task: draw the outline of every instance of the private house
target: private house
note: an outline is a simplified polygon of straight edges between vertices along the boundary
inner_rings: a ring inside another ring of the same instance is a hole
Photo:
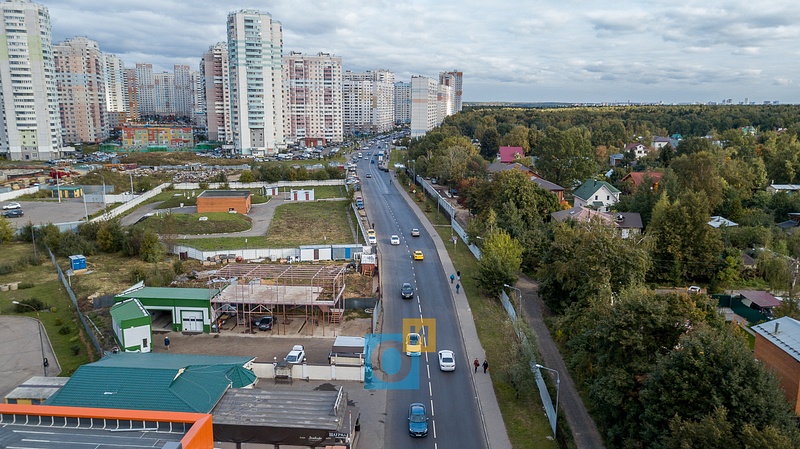
[[[611,214],[596,211],[585,207],[578,206],[567,210],[558,211],[551,214],[552,219],[559,221],[573,220],[579,222],[588,222],[594,219],[610,226],[612,225],[619,230],[622,238],[629,238],[641,234],[643,230],[642,220],[639,213],[615,213]]]
[[[618,154],[613,154],[609,156],[609,162],[611,167],[615,167],[622,163],[622,162],[624,158],[624,154],[620,153],[616,153]]]
[[[773,194],[779,192],[784,192],[791,193],[796,192],[800,189],[800,185],[794,184],[772,184],[767,187],[767,192]]]
[[[601,212],[608,212],[619,200],[619,196],[621,192],[608,182],[589,179],[574,191],[574,201],[573,205],[576,207],[582,206],[592,208]]]
[[[732,221],[720,216],[711,216],[708,224],[714,228],[733,227],[738,226],[738,224]]]
[[[754,354],[757,359],[774,372],[779,381],[786,398],[796,414],[800,414],[800,322],[790,317],[783,317],[751,327],[755,334]]]
[[[633,153],[635,159],[639,159],[645,156],[649,153],[650,149],[646,146],[641,143],[633,143],[626,145],[625,150],[624,148],[625,153]]]
[[[235,212],[241,214],[247,214],[251,207],[252,192],[245,190],[206,190],[197,196],[197,213],[222,212]]]
[[[653,136],[652,141],[652,147],[656,150],[660,150],[666,146],[671,144],[670,139],[671,138],[660,136]]]
[[[663,172],[652,172],[648,170],[644,172],[631,172],[625,175],[620,181],[626,186],[626,191],[633,193],[641,186],[645,184],[648,178],[652,183],[652,190],[658,191],[659,184],[663,175]]]
[[[532,182],[536,183],[540,187],[556,195],[559,202],[563,202],[564,192],[564,188],[556,184],[542,178],[528,167],[516,162],[508,164],[500,162],[496,162],[489,165],[487,169],[490,175],[503,171],[512,170],[517,170],[526,174]]]
[[[501,163],[511,163],[518,159],[524,158],[524,150],[522,147],[500,146],[499,149],[499,159]]]

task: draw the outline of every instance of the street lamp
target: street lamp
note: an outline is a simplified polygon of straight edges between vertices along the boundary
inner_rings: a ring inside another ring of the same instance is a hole
[[[48,375],[48,368],[49,364],[48,360],[45,356],[45,352],[43,342],[42,327],[43,325],[40,319],[39,315],[39,311],[33,306],[29,304],[18,302],[20,301],[12,301],[13,304],[29,307],[35,311],[37,316],[38,329],[39,329],[40,344],[43,363],[44,375],[46,378]]]
[[[520,289],[514,286],[512,286],[508,284],[504,284],[503,283],[504,287],[516,290],[517,292],[517,309],[518,307],[520,314],[521,312],[522,304],[521,302],[522,298],[521,291]]]
[[[556,375],[556,391],[555,414],[555,418],[553,424],[554,439],[556,438],[556,434],[558,411],[559,398],[560,380],[560,375],[558,371],[554,369],[548,368],[538,363],[534,365],[539,369],[544,369],[548,371],[554,372]]]
[[[102,192],[102,196],[104,207],[104,215],[108,215],[107,214],[106,193],[104,176],[101,174],[98,175],[101,176],[102,182],[102,187],[103,191]]]

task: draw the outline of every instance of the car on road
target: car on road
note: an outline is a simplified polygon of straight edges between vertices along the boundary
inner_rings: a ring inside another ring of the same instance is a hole
[[[413,298],[414,292],[412,285],[409,283],[404,283],[401,288],[401,298],[404,299],[409,299]]]
[[[265,316],[258,318],[253,321],[253,326],[258,328],[258,329],[263,331],[272,330],[273,326],[273,321],[274,321],[272,316]]]
[[[366,176],[366,178],[372,178],[372,177],[371,173],[367,173]]]
[[[428,419],[426,407],[423,403],[413,403],[409,405],[408,416],[409,435],[412,437],[426,437],[428,433]]]
[[[290,364],[297,364],[302,363],[305,359],[304,345],[294,345],[291,351],[287,355],[284,359],[284,361]]]
[[[390,241],[391,245],[400,245],[400,239],[398,235],[393,235],[390,237]]]
[[[20,209],[14,209],[10,210],[5,210],[2,212],[2,216],[8,218],[13,218],[20,217],[24,215],[24,212]]]
[[[454,355],[453,351],[449,350],[441,350],[438,352],[439,366],[441,371],[454,371],[456,366],[455,361]]]
[[[416,260],[420,260],[420,261],[424,260],[424,255],[422,251],[420,250],[415,250],[413,254],[413,259]]]
[[[20,204],[16,202],[12,202],[3,206],[3,210],[21,209],[21,205]]]
[[[407,335],[405,349],[406,355],[411,356],[419,356],[421,353],[422,345],[422,341],[421,336],[417,333],[412,332]]]
[[[418,237],[420,236],[420,232],[419,229],[415,228],[414,227],[411,231],[411,236],[414,237]]]

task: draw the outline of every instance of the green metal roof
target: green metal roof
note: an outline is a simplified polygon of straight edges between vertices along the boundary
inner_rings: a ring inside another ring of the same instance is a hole
[[[241,357],[187,356],[179,355],[170,361],[170,354],[154,354],[120,353],[105,358],[98,362],[81,366],[64,386],[45,402],[49,405],[125,409],[209,413],[229,388],[237,388],[250,385],[256,381],[255,374],[238,363],[185,365],[180,361],[222,359],[250,362],[253,358]],[[165,364],[160,367],[152,366],[160,361]],[[161,357],[136,357],[155,355]]]
[[[130,299],[123,302],[118,303],[111,307],[110,313],[113,319],[118,322],[126,320],[144,317],[149,315],[138,300],[134,299]]]
[[[180,369],[189,366],[196,365],[234,365],[243,366],[255,360],[255,357],[239,356],[223,356],[184,354],[161,353],[152,353],[126,353],[110,354],[90,365],[97,366],[127,368],[158,369],[158,368],[175,369]]]
[[[169,299],[204,300],[208,300],[218,293],[219,289],[189,288],[150,287],[145,287],[126,293],[116,295],[115,299],[121,298],[126,299],[130,298],[159,299]]]
[[[612,185],[607,182],[590,179],[584,182],[579,188],[574,191],[574,196],[586,200],[590,199],[594,194],[604,186],[612,193],[619,193],[620,191]]]

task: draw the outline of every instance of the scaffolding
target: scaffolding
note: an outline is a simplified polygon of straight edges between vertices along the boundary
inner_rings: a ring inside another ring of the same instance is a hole
[[[303,319],[302,332],[307,335],[313,335],[316,329],[321,329],[323,337],[328,331],[335,335],[344,313],[344,298],[346,265],[301,265],[269,264],[231,264],[217,271],[217,277],[225,279],[228,284],[222,291],[211,300],[213,309],[224,312],[227,303],[237,308],[236,324],[244,326],[245,332],[253,332],[253,321],[258,317],[269,315],[273,316],[273,332],[286,335],[286,325],[294,319]]]

